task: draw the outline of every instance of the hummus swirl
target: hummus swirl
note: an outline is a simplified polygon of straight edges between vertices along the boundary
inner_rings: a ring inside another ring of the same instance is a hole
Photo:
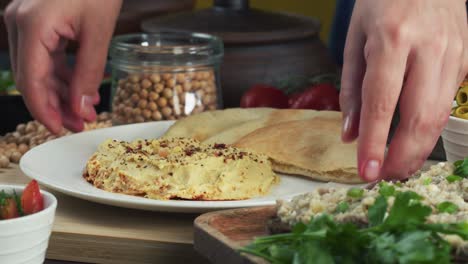
[[[270,162],[266,156],[245,151],[232,147],[228,147],[223,144],[203,144],[193,139],[183,138],[172,138],[170,139],[138,140],[131,142],[120,141],[109,139],[102,143],[88,161],[84,175],[85,179],[96,187],[111,192],[141,196],[154,199],[227,200],[237,200],[246,199],[267,194],[272,186],[280,180],[273,171]]]

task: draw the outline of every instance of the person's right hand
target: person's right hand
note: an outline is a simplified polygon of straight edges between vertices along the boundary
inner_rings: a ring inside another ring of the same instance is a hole
[[[468,71],[468,32],[465,0],[442,1],[438,0],[357,0],[354,8],[345,48],[343,72],[341,86],[340,101],[344,116],[343,141],[358,140],[358,164],[360,175],[366,181],[405,179],[421,167],[433,149],[449,117],[453,100],[459,85]],[[399,102],[400,121],[389,146],[387,155],[384,154],[392,117]]]
[[[33,117],[43,124],[54,133],[59,133],[63,126],[73,131],[79,131],[83,129],[84,121],[92,121],[97,117],[93,106],[99,102],[98,88],[102,79],[109,44],[121,6],[123,0],[108,0],[104,1],[86,0],[13,0],[6,9],[4,16],[8,32],[12,71],[15,75],[16,87],[21,93],[27,106]],[[76,41],[79,47],[76,56],[76,63],[73,69],[67,65],[65,50],[68,41]]]

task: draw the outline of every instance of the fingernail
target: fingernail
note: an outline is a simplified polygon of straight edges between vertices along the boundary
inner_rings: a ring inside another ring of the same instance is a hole
[[[80,113],[82,117],[89,115],[90,112],[93,105],[93,96],[83,95],[81,99],[80,108]]]
[[[368,181],[374,181],[378,179],[380,174],[380,162],[376,160],[369,160],[365,165],[362,171],[361,176]]]
[[[349,114],[345,115],[343,122],[342,133],[343,135],[348,133],[350,129],[351,123],[351,118]]]

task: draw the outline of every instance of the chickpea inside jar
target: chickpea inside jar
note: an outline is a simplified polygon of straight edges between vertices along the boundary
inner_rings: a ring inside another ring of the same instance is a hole
[[[166,33],[136,34],[119,36],[113,39],[110,51],[113,70],[113,92],[112,101],[113,121],[114,125],[165,120],[175,120],[190,115],[209,110],[214,110],[222,107],[219,77],[219,67],[222,59],[223,51],[222,42],[217,38],[206,34],[173,32]]]

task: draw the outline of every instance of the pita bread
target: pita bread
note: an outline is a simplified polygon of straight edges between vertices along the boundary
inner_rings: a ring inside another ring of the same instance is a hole
[[[233,144],[234,143],[244,136],[258,129],[283,122],[299,120],[309,119],[316,116],[335,116],[338,112],[328,111],[302,110],[294,109],[284,109],[282,110],[278,110],[272,111],[263,117],[255,119],[242,123],[238,125],[224,130],[219,133],[215,134],[202,142],[205,143],[212,144],[217,143]]]
[[[340,138],[341,130],[341,113],[335,112],[337,114],[329,114],[326,116],[317,116],[309,119],[285,122],[261,128],[249,133],[233,144],[235,147],[244,148],[269,156],[272,161],[273,169],[278,172],[302,175],[321,181],[331,181],[345,183],[357,183],[361,181],[357,173],[357,148],[355,143],[347,144],[342,143]]]
[[[232,109],[208,111],[198,114],[186,117],[177,121],[174,125],[173,124],[163,136],[165,138],[186,137],[193,138],[200,141],[203,141],[212,136],[232,127],[236,126],[248,121],[263,117],[276,109],[270,108],[252,108],[248,109],[236,108],[230,108]]]

